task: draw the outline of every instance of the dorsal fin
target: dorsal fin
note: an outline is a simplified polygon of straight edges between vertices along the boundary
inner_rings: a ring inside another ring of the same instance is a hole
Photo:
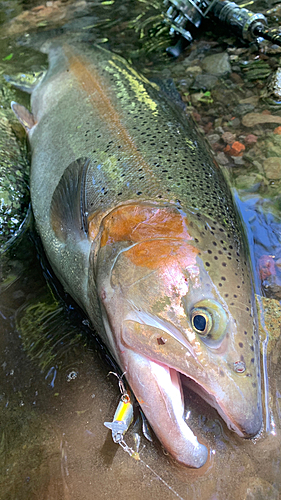
[[[14,113],[27,132],[28,133],[36,123],[33,114],[22,105],[19,104],[14,101],[11,102],[11,107]]]
[[[51,223],[54,231],[58,239],[64,243],[69,236],[75,239],[86,239],[88,230],[87,223],[87,217],[85,205],[85,180],[88,168],[90,163],[90,159],[83,157],[76,160],[69,165],[64,172],[53,194],[50,210]]]

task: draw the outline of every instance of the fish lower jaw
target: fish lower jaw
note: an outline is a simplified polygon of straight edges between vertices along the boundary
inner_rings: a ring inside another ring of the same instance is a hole
[[[184,419],[184,405],[182,387],[179,374],[177,371],[166,366],[153,361],[148,358],[133,351],[128,350],[126,354],[126,361],[125,366],[127,379],[140,405],[156,435],[167,451],[179,462],[189,467],[198,468],[202,467],[206,462],[208,458],[208,449],[202,444],[198,442],[197,438]]]

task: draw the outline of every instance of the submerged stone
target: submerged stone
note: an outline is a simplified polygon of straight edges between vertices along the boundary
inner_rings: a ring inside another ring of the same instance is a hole
[[[19,136],[21,132],[18,125],[14,126],[15,119],[10,108],[10,103],[13,98],[13,91],[6,86],[7,84],[0,85],[0,88],[4,97],[2,101],[2,109],[0,109],[0,249],[9,242],[12,237],[16,234],[26,215],[29,202],[28,173],[29,167],[24,143]]]
[[[229,60],[229,56],[226,52],[222,52],[224,53],[215,54],[208,56],[203,59],[202,64],[203,69],[206,73],[210,73],[210,74],[219,76],[224,75],[230,72],[231,70],[231,66]]]

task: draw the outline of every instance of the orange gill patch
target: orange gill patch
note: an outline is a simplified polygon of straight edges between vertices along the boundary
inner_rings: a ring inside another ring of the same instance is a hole
[[[106,216],[103,222],[103,230],[101,242],[101,247],[119,241],[125,241],[138,242],[158,238],[170,238],[188,240],[192,239],[187,229],[186,218],[178,211],[172,208],[161,207],[157,207],[149,205],[135,205],[131,204],[118,207]]]
[[[149,205],[125,205],[117,208],[104,218],[103,224],[103,228],[101,240],[101,248],[119,241],[127,241],[138,244],[126,251],[126,257],[130,259],[136,266],[143,266],[152,269],[169,266],[175,262],[181,267],[185,267],[195,261],[198,250],[186,242],[193,240],[188,231],[186,217],[176,210],[172,208],[157,207]],[[89,227],[91,232],[91,221]]]
[[[168,240],[153,240],[141,242],[135,246],[126,251],[126,255],[134,265],[145,267],[152,270],[163,268],[170,268],[173,274],[174,272],[174,264],[176,264],[176,271],[183,269],[195,264],[196,257],[198,253],[198,250],[192,246],[180,240],[166,239]]]

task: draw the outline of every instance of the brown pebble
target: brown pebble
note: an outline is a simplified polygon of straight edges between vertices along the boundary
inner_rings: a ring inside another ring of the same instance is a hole
[[[246,145],[250,145],[256,143],[257,141],[257,136],[253,134],[249,134],[245,137],[244,142],[245,140]]]
[[[230,76],[230,78],[234,83],[241,84],[243,83],[243,79],[241,78],[239,74],[235,73],[231,73]]]
[[[230,132],[225,132],[222,136],[222,138],[226,144],[233,144],[235,142],[236,138],[236,134],[234,134]]]

